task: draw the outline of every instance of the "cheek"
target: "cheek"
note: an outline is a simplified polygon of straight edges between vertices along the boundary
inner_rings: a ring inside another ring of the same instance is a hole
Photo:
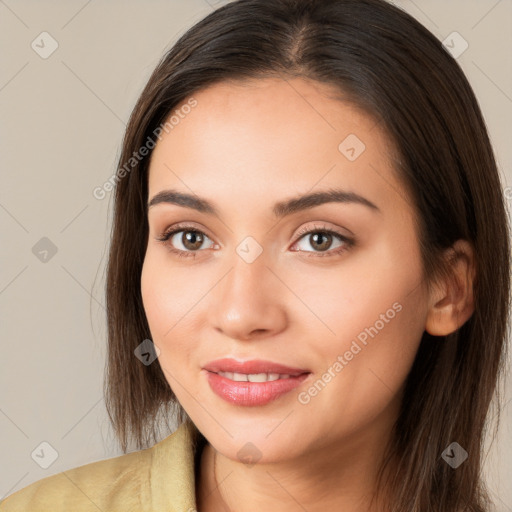
[[[158,248],[149,248],[144,261],[141,276],[141,293],[144,307],[153,335],[161,337],[167,333],[171,336],[172,330],[180,329],[183,321],[186,323],[187,314],[193,314],[192,310],[200,300],[205,291],[197,272],[193,268],[187,269],[185,264],[181,266],[171,261],[166,251]]]
[[[193,278],[193,272],[185,272],[181,269],[172,269],[165,260],[165,256],[148,251],[143,266],[141,276],[141,292],[143,304],[153,341],[160,350],[159,360],[162,367],[175,369],[183,366],[183,362],[189,360],[198,344],[191,325],[194,310],[204,293],[200,282],[194,283]]]
[[[322,412],[333,431],[349,433],[358,430],[385,412],[394,410],[402,387],[412,366],[424,327],[424,299],[422,288],[416,286],[420,274],[419,269],[397,265],[393,268],[383,264],[379,266],[376,259],[371,266],[373,278],[367,279],[364,272],[341,272],[302,298],[314,311],[318,311],[326,329],[311,315],[310,339],[317,333],[313,353],[318,363],[315,368],[318,379],[299,398],[299,402],[314,410]],[[318,426],[320,439],[322,426]]]
[[[323,332],[315,338],[324,342],[315,344],[314,350],[319,362],[316,370],[328,380],[331,392],[325,393],[319,401],[327,408],[333,396],[345,396],[345,403],[354,420],[365,414],[371,416],[379,411],[399,391],[411,368],[424,329],[426,314],[426,298],[422,285],[422,271],[420,255],[415,246],[405,248],[404,244],[388,238],[380,241],[373,246],[373,250],[356,253],[335,271],[326,272],[324,277],[318,273],[302,273],[301,286],[293,289],[317,316],[307,315],[310,331]],[[322,372],[329,372],[334,378]]]
[[[394,240],[383,239],[373,245],[372,250],[361,250],[350,255],[339,265],[335,267],[309,270],[293,268],[288,278],[293,283],[293,290],[306,306],[309,311],[302,315],[303,323],[315,326],[326,340],[332,339],[334,343],[327,343],[321,346],[328,352],[330,347],[339,351],[349,346],[352,339],[359,337],[362,341],[377,329],[380,336],[396,335],[403,331],[409,332],[415,340],[418,330],[421,334],[425,313],[425,303],[421,285],[422,271],[419,253],[413,247],[404,252],[404,245],[397,245]]]

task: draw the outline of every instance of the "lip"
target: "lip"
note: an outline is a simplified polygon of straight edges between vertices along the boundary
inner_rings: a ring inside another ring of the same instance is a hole
[[[248,374],[267,373],[271,373],[286,374],[292,376],[298,376],[305,373],[311,373],[306,369],[294,368],[279,363],[275,363],[270,361],[257,359],[245,361],[238,361],[232,358],[225,358],[216,360],[210,362],[203,367],[207,371],[215,373],[222,372],[232,372]]]
[[[247,406],[261,406],[269,403],[299,386],[311,375],[311,371],[291,367],[269,361],[261,360],[239,361],[229,358],[225,358],[213,361],[204,366],[202,371],[205,375],[211,390],[221,398],[234,405]],[[218,372],[232,372],[248,374],[265,373],[273,373],[289,375],[289,378],[263,382],[234,381],[218,374]]]

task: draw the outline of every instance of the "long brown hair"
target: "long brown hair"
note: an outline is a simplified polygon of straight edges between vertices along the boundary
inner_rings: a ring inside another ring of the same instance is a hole
[[[160,61],[134,108],[125,133],[116,182],[113,221],[106,285],[108,344],[105,390],[107,410],[124,453],[132,439],[140,450],[157,441],[156,425],[160,413],[166,420],[174,413],[179,424],[189,419],[167,383],[159,364],[143,365],[133,354],[138,344],[151,337],[141,298],[140,276],[148,239],[147,203],[148,155],[134,162],[129,159],[152,138],[176,106],[201,89],[216,82],[265,77],[304,77],[333,86],[348,99],[374,117],[387,132],[397,147],[396,172],[409,191],[419,222],[422,259],[428,284],[448,270],[440,255],[458,239],[468,240],[474,248],[476,273],[474,314],[461,328],[446,337],[434,337],[425,332],[406,383],[402,407],[389,448],[386,463],[398,461],[397,468],[385,482],[392,495],[391,511],[487,511],[491,500],[481,477],[483,445],[493,395],[500,399],[499,386],[506,359],[506,339],[510,304],[509,229],[504,200],[494,155],[479,105],[461,68],[436,37],[408,14],[384,0],[238,0],[217,9],[187,31]],[[455,470],[440,456],[454,440],[469,453],[469,458]]]

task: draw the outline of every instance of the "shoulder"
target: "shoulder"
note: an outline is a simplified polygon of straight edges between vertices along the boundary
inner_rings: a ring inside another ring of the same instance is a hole
[[[0,512],[19,512],[23,511],[38,512],[48,511],[57,512],[65,511],[82,512],[94,511],[115,512],[120,511],[124,512],[152,510],[151,479],[155,464],[154,461],[160,459],[164,450],[168,455],[179,454],[183,449],[183,427],[179,429],[152,447],[112,458],[94,462],[64,471],[37,481],[10,495],[0,502]]]
[[[94,462],[58,473],[35,482],[12,494],[0,502],[0,512],[35,511],[57,511],[72,510],[76,511],[121,510],[131,510],[130,506],[136,505],[133,498],[138,497],[141,491],[141,483],[144,479],[144,473],[149,469],[150,450],[143,450],[112,458]],[[130,486],[130,493],[121,492]]]

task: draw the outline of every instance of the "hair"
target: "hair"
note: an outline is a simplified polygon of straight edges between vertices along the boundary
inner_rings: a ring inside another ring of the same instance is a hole
[[[510,306],[509,225],[496,162],[479,104],[460,66],[432,33],[407,13],[383,0],[238,0],[218,8],[183,34],[157,65],[135,106],[125,132],[118,170],[142,148],[178,105],[198,91],[216,83],[273,77],[283,79],[299,77],[334,87],[344,98],[377,119],[396,148],[395,170],[408,191],[417,216],[422,263],[427,287],[441,276],[450,276],[449,264],[442,254],[459,239],[468,240],[474,250],[476,278],[474,285],[474,311],[471,317],[451,335],[437,337],[424,332],[415,361],[405,383],[401,410],[379,472],[379,488],[390,489],[390,510],[399,512],[454,511],[485,511],[492,505],[482,476],[483,446],[493,396],[500,398],[499,383],[505,372],[507,327]],[[106,288],[108,347],[104,393],[109,417],[124,453],[132,440],[142,449],[155,441],[158,414],[168,419],[173,412],[179,424],[190,420],[172,392],[159,364],[143,365],[133,354],[138,344],[151,337],[141,298],[140,277],[148,240],[147,202],[150,153],[135,162],[128,173],[120,173],[115,187],[113,219]],[[454,471],[440,456],[454,440],[469,453],[469,458]],[[384,478],[385,468],[393,462],[396,469]]]

